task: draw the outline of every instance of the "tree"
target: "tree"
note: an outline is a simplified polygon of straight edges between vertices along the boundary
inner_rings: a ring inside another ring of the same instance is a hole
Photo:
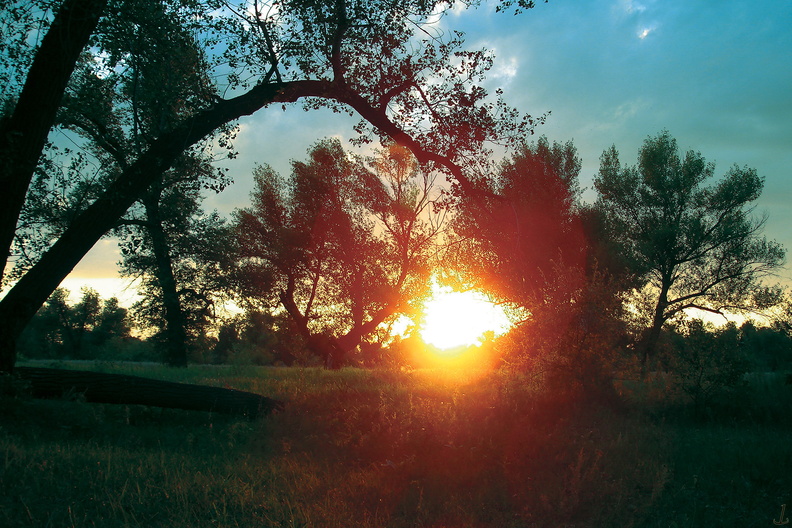
[[[9,278],[17,278],[27,270],[68,225],[70,219],[93,199],[105,185],[139,155],[148,138],[156,137],[180,118],[209,100],[211,87],[204,58],[186,29],[166,11],[163,4],[149,6],[133,3],[123,6],[125,17],[103,33],[103,39],[112,42],[112,51],[129,65],[124,68],[107,68],[113,57],[99,63],[94,56],[84,55],[67,90],[56,123],[61,134],[69,134],[76,144],[84,144],[81,150],[60,155],[58,149],[51,145],[47,153],[56,153],[41,162],[20,218],[15,240],[16,262]],[[212,168],[210,154],[198,148],[185,152],[161,180],[150,186],[119,223],[123,226],[112,233],[121,237],[126,271],[132,274],[148,274],[154,278],[155,297],[161,306],[157,313],[163,315],[166,353],[165,357],[171,365],[187,366],[187,344],[186,319],[179,293],[184,290],[176,279],[172,238],[191,226],[186,211],[198,214],[201,188],[221,190],[228,181],[222,172]],[[58,158],[68,158],[67,168],[58,167]],[[140,258],[139,252],[146,252],[151,258]]]
[[[147,141],[140,153],[104,190],[94,202],[74,218],[60,237],[0,301],[0,370],[13,370],[16,338],[34,313],[92,245],[115,224],[132,203],[175,162],[182,152],[226,124],[265,107],[305,100],[308,109],[324,106],[359,114],[367,125],[357,127],[363,140],[370,139],[374,130],[409,148],[421,163],[435,164],[449,173],[462,188],[473,190],[465,167],[471,158],[482,154],[482,145],[488,141],[502,142],[527,135],[541,118],[521,117],[477,84],[492,63],[488,53],[462,51],[462,34],[455,33],[445,42],[433,35],[426,21],[449,3],[408,0],[391,3],[374,0],[352,6],[345,0],[319,3],[291,2],[223,4],[222,10],[211,4],[174,2],[167,4],[185,24],[193,24],[195,38],[206,38],[204,49],[214,51],[215,72],[229,82],[202,106]],[[13,184],[26,189],[29,181],[15,175]],[[116,20],[111,14],[106,18],[110,26]],[[530,2],[517,2],[522,7],[532,7]],[[228,92],[235,96],[228,99],[221,97]],[[16,208],[11,223],[18,217]]]
[[[577,182],[581,162],[572,143],[550,145],[545,137],[532,144],[525,143],[517,152],[494,169],[494,176],[477,181],[482,193],[461,195],[452,225],[454,235],[449,256],[450,269],[457,272],[463,284],[490,292],[501,302],[534,311],[544,302],[559,265],[563,267],[579,267],[585,254],[576,208]]]
[[[69,304],[69,291],[59,287],[38,312],[24,333],[21,347],[30,357],[88,359],[97,357],[102,351],[102,346],[114,339],[122,339],[130,336],[130,325],[127,310],[119,306],[117,298],[111,298],[103,301],[95,290],[84,288],[80,300],[75,304]]]
[[[186,366],[189,352],[205,335],[216,314],[216,306],[227,298],[231,287],[229,274],[237,255],[231,228],[215,213],[207,215],[202,213],[194,197],[177,191],[184,186],[175,186],[160,203],[161,209],[170,213],[162,217],[153,217],[149,214],[143,222],[144,226],[154,218],[162,218],[159,231],[148,229],[136,232],[122,244],[121,274],[138,279],[138,293],[142,298],[131,308],[137,319],[144,327],[158,330],[152,339],[165,350],[164,359],[172,366]],[[165,239],[154,243],[152,234]],[[165,296],[173,298],[163,303]],[[166,274],[163,282],[163,268]]]
[[[6,93],[2,105],[13,106],[11,110],[4,109],[0,126],[0,187],[4,190],[0,197],[0,252],[5,260],[8,256],[18,217],[23,206],[26,193],[67,85],[79,55],[88,42],[107,4],[107,0],[63,0],[31,63],[23,87],[13,102]],[[27,14],[18,6],[14,6],[4,14],[9,18],[18,20]],[[19,43],[13,56],[19,60],[26,54]],[[27,35],[21,38],[12,34],[9,38],[23,40]],[[4,65],[11,66],[14,60]],[[27,29],[24,24],[19,29]]]
[[[743,377],[747,370],[748,361],[740,349],[739,331],[732,322],[719,329],[698,319],[682,321],[675,330],[675,355],[672,361],[672,367],[678,377],[679,388],[690,397],[694,404],[696,415],[700,415],[703,407],[711,403],[715,397],[722,393],[735,388],[743,381]]]
[[[763,181],[752,168],[733,166],[716,185],[703,185],[714,174],[714,165],[705,161],[701,154],[691,150],[681,156],[675,139],[665,131],[646,139],[639,153],[638,164],[633,167],[622,167],[615,146],[602,153],[600,169],[594,183],[598,196],[596,205],[605,217],[608,231],[645,285],[640,292],[643,301],[635,303],[645,317],[647,330],[641,345],[641,371],[645,375],[648,359],[653,356],[663,325],[671,318],[690,308],[718,314],[728,311],[742,312],[760,310],[773,306],[780,300],[781,289],[767,286],[762,282],[783,264],[786,251],[778,244],[766,240],[761,234],[766,218],[754,218],[752,204],[761,194]]]
[[[125,16],[104,33],[104,39],[113,43],[111,48],[129,64],[125,69],[107,71],[107,66],[97,67],[92,60],[81,68],[73,88],[69,91],[60,115],[62,126],[87,139],[100,163],[105,179],[123,170],[138,156],[149,139],[160,135],[180,119],[211,100],[213,87],[208,75],[205,57],[190,33],[163,5],[133,4],[126,6]],[[175,366],[187,366],[188,342],[195,318],[185,311],[185,293],[201,290],[194,281],[191,285],[182,284],[178,268],[197,254],[192,245],[183,243],[176,247],[176,239],[190,238],[195,242],[192,229],[199,228],[201,190],[205,188],[220,191],[228,182],[223,172],[212,168],[213,155],[201,149],[186,150],[161,179],[150,186],[120,222],[123,227],[114,231],[122,240],[125,274],[144,276],[144,301],[138,303],[162,331],[166,362]],[[206,248],[206,243],[196,243],[195,247]]]
[[[452,223],[454,233],[444,266],[451,279],[460,281],[460,286],[488,291],[501,303],[510,308],[516,323],[502,357],[511,367],[530,370],[542,375],[559,390],[582,390],[590,397],[612,397],[610,377],[621,328],[621,292],[623,288],[619,263],[614,259],[604,259],[606,246],[599,234],[599,217],[580,203],[578,179],[581,163],[573,143],[550,142],[542,136],[537,142],[526,143],[492,171],[494,175],[479,182],[483,190],[479,195],[463,194]]]
[[[101,346],[114,339],[124,339],[130,337],[131,327],[128,310],[120,306],[117,298],[113,297],[104,301],[97,322],[92,331],[91,340],[95,346]]]
[[[29,357],[48,358],[62,357],[64,353],[63,349],[64,337],[64,323],[68,324],[70,309],[68,302],[69,291],[59,287],[52,294],[27,326],[20,339],[20,351]]]
[[[429,251],[440,228],[430,210],[434,178],[420,171],[414,159],[406,150],[393,144],[369,163],[371,170],[359,159],[350,158],[337,140],[324,140],[311,149],[308,162],[293,162],[293,170],[288,182],[283,182],[268,168],[258,167],[252,207],[236,212],[239,246],[243,256],[244,295],[268,304],[279,304],[288,313],[310,348],[330,366],[339,367],[345,355],[384,321],[406,311],[426,292],[430,267],[428,263]]]
[[[550,144],[546,138],[541,138],[537,143],[523,145],[512,157],[506,159],[496,168],[494,177],[477,182],[484,191],[477,195],[462,195],[452,225],[454,235],[445,267],[458,275],[462,285],[490,292],[500,302],[517,309],[524,320],[521,324],[532,326],[531,334],[542,335],[539,327],[547,324],[546,331],[563,328],[584,283],[586,248],[576,203],[580,162],[572,142]],[[549,342],[555,338],[546,335]]]

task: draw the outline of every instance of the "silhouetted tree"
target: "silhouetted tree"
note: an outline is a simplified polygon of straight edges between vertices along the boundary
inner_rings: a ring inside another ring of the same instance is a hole
[[[97,71],[97,66],[89,64],[80,71],[73,90],[68,92],[60,118],[63,125],[89,140],[106,172],[115,176],[140,155],[148,140],[165,132],[181,119],[211,100],[213,91],[205,58],[188,30],[179,20],[169,16],[164,5],[129,4],[122,21],[117,22],[103,36],[112,45],[114,53],[123,54],[128,67],[113,72]],[[203,219],[198,203],[204,188],[220,190],[228,183],[222,172],[212,168],[210,153],[198,149],[185,151],[161,179],[150,186],[120,222],[124,227],[114,232],[122,237],[124,273],[144,277],[142,313],[156,313],[158,317],[151,318],[161,330],[165,361],[174,366],[186,366],[192,313],[185,313],[185,292],[195,292],[201,289],[194,281],[191,285],[182,284],[177,268],[196,254],[194,247],[206,248],[211,242],[177,245],[176,238],[197,238],[196,227],[201,221],[210,222],[211,218]]]
[[[120,305],[117,297],[112,297],[103,302],[101,311],[98,317],[97,323],[92,330],[91,337],[92,344],[96,346],[102,346],[114,339],[124,339],[129,337],[131,332],[131,324],[128,310]]]
[[[186,366],[189,350],[200,347],[200,343],[215,320],[217,309],[229,296],[231,287],[229,273],[236,257],[235,245],[230,226],[216,214],[206,215],[201,212],[194,197],[170,191],[167,199],[163,199],[161,206],[169,215],[163,218],[160,235],[167,239],[158,243],[167,249],[167,266],[170,294],[175,297],[174,307],[163,302],[162,272],[163,258],[150,239],[152,233],[145,229],[127,239],[122,246],[121,274],[137,278],[137,288],[141,299],[131,307],[140,325],[156,330],[153,341],[165,351],[164,358],[170,365]],[[176,323],[180,334],[175,341],[173,328]],[[178,320],[174,321],[173,312],[178,307]]]
[[[212,361],[216,364],[222,364],[227,363],[230,356],[232,355],[234,347],[239,343],[239,337],[236,326],[233,322],[221,325],[218,331],[217,342],[213,348],[212,353]]]
[[[674,356],[671,362],[671,367],[678,377],[679,386],[693,401],[697,415],[718,396],[737,387],[742,381],[748,366],[748,361],[741,349],[739,331],[733,323],[717,328],[698,319],[681,320],[674,330]]]
[[[354,348],[383,321],[409,310],[427,288],[429,251],[440,227],[429,210],[432,198],[433,178],[420,171],[413,157],[401,147],[393,145],[370,161],[371,170],[359,159],[352,159],[336,140],[324,140],[310,150],[308,162],[293,162],[293,170],[288,182],[283,182],[268,168],[258,167],[252,207],[236,212],[240,250],[245,258],[243,272],[246,277],[244,295],[268,304],[281,304],[311,348],[331,366],[339,366],[346,352]]]
[[[524,145],[511,157],[505,160],[495,169],[493,178],[479,180],[481,193],[462,195],[452,224],[454,235],[445,265],[458,274],[463,285],[490,292],[500,302],[517,309],[522,320],[518,326],[538,341],[525,347],[535,353],[538,348],[556,347],[559,337],[575,317],[573,308],[579,301],[585,284],[586,264],[586,245],[577,207],[579,159],[572,143],[561,144],[541,138],[538,142]]]
[[[742,351],[747,360],[751,362],[752,370],[766,370],[773,371],[788,370],[792,365],[792,339],[784,329],[776,324],[769,326],[757,326],[750,321],[746,321],[740,328],[740,343]]]
[[[139,155],[148,138],[156,137],[185,115],[209,100],[211,88],[202,54],[182,24],[165,13],[164,5],[154,6],[133,3],[124,7],[125,17],[102,35],[112,47],[112,53],[123,57],[128,67],[108,70],[92,56],[84,57],[65,96],[57,121],[61,130],[75,133],[86,143],[83,151],[66,153],[70,159],[65,169],[57,166],[58,153],[41,164],[21,217],[25,222],[17,228],[17,259],[10,278],[16,278],[23,274],[67,227],[71,218],[92,201],[104,186],[128,166]],[[155,284],[146,284],[146,294],[156,289],[155,299],[162,307],[155,312],[163,317],[155,320],[163,323],[165,358],[170,365],[186,366],[188,332],[185,327],[189,314],[184,314],[180,291],[186,291],[176,276],[172,239],[191,227],[187,211],[200,215],[198,204],[201,188],[223,189],[227,179],[210,165],[211,158],[205,151],[191,150],[183,154],[161,180],[151,185],[120,222],[123,227],[113,231],[122,238],[125,272],[153,277]]]
[[[93,32],[108,0],[63,0],[32,60],[25,47],[29,39],[31,12],[37,10],[31,5],[3,5],[2,23],[9,31],[3,37],[5,51],[2,63],[4,92],[2,101],[3,113],[0,123],[0,187],[3,191],[0,195],[0,254],[5,262],[9,254],[17,222],[33,174],[60,105],[63,94],[79,56]],[[19,71],[19,64],[29,68],[24,76]],[[21,87],[14,84],[23,77],[25,81]],[[20,88],[18,93],[13,88]]]
[[[325,106],[341,111],[356,112],[363,120],[358,128],[363,140],[370,139],[374,131],[409,148],[421,163],[435,164],[448,172],[463,189],[472,189],[467,166],[470,159],[481,154],[484,141],[505,141],[527,135],[538,120],[520,116],[477,84],[492,64],[489,53],[462,51],[462,34],[448,33],[445,41],[426,24],[450,4],[409,0],[388,3],[375,0],[353,5],[344,0],[308,3],[287,1],[270,4],[226,3],[222,10],[212,3],[163,2],[168,14],[193,27],[192,37],[205,39],[203,49],[214,54],[209,62],[217,66],[213,72],[227,82],[189,116],[183,116],[155,137],[147,138],[140,153],[103,191],[91,205],[72,218],[68,228],[0,301],[0,371],[13,370],[16,339],[36,310],[89,249],[154,182],[189,148],[226,124],[269,105],[307,100],[307,109]],[[15,176],[7,184],[27,190],[29,179]],[[121,10],[108,10],[107,26],[111,28]],[[124,56],[110,57],[109,70],[123,63]],[[10,212],[11,231],[22,203]],[[97,51],[101,53],[103,29],[97,33]],[[236,94],[228,100],[220,96],[227,93]]]
[[[701,154],[692,150],[680,155],[676,140],[666,131],[646,139],[639,153],[638,165],[622,168],[615,145],[602,154],[600,169],[594,184],[598,194],[597,206],[606,218],[608,232],[645,284],[634,304],[645,316],[646,333],[640,345],[642,373],[646,372],[648,358],[653,356],[663,325],[671,318],[691,307],[718,314],[725,310],[734,311],[761,310],[772,306],[780,300],[780,288],[764,286],[763,281],[784,263],[785,250],[778,244],[767,240],[760,235],[766,219],[752,216],[752,204],[761,194],[763,181],[752,168],[733,166],[717,184],[708,187],[703,184],[713,175],[714,165],[705,161]]]
[[[540,305],[553,300],[549,297],[568,277],[562,278],[566,271],[582,278],[585,248],[576,209],[577,181],[581,163],[572,143],[550,145],[545,137],[536,143],[523,145],[512,157],[502,161],[491,178],[482,178],[476,182],[481,192],[462,195],[452,225],[455,237],[450,246],[449,262],[465,284],[491,293],[500,301],[534,312],[540,310]],[[569,297],[577,287],[574,278],[564,293],[558,292],[561,297]]]
[[[130,336],[130,323],[126,309],[120,307],[116,298],[102,301],[97,292],[89,288],[84,288],[80,300],[73,305],[68,302],[69,290],[58,288],[39,311],[23,335],[21,348],[28,356],[48,358],[65,357],[75,359],[91,359],[103,352],[102,347],[114,339],[118,340]]]

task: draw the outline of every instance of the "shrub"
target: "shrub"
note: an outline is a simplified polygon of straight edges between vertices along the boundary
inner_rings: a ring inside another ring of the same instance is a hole
[[[722,328],[715,328],[710,324],[697,319],[680,322],[676,329],[675,354],[671,362],[671,368],[676,375],[679,388],[693,400],[697,415],[706,406],[729,391],[734,389],[741,383],[746,372],[748,364],[740,349],[739,332],[732,323]]]

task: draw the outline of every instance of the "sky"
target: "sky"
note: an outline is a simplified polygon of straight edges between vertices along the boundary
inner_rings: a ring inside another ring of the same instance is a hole
[[[449,14],[438,22],[437,31],[463,30],[470,50],[485,47],[495,53],[495,64],[485,84],[492,91],[502,87],[507,104],[535,116],[550,112],[547,122],[535,131],[553,141],[573,141],[583,162],[580,179],[586,202],[595,199],[591,188],[602,151],[615,144],[623,164],[634,165],[644,139],[667,129],[683,151],[694,149],[716,165],[714,182],[734,164],[754,168],[765,180],[765,188],[755,212],[769,215],[764,235],[792,250],[792,28],[792,0],[741,1],[737,0],[597,0],[578,2],[551,0],[519,15],[496,13],[491,5]],[[256,163],[267,163],[283,174],[288,174],[290,159],[304,159],[308,148],[322,137],[337,136],[344,142],[355,135],[352,127],[357,120],[325,111],[305,112],[297,106],[283,111],[279,105],[242,120],[236,146],[240,156],[229,165],[235,183],[221,194],[209,196],[203,207],[226,213],[248,204],[252,183],[251,172]],[[119,294],[122,299],[132,299],[133,288],[118,292],[117,270],[118,252],[112,240],[101,240],[62,285],[76,292],[84,283],[93,286],[104,296]],[[787,265],[778,278],[792,285],[792,266]]]

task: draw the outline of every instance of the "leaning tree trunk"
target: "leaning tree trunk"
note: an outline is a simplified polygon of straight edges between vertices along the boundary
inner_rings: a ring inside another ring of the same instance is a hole
[[[0,127],[0,188],[0,253],[5,261],[9,253],[19,215],[34,171],[59,107],[66,87],[79,57],[107,4],[107,0],[66,0],[62,4],[36,53],[18,100],[12,113]]]
[[[73,397],[84,398],[86,402],[134,405],[141,405],[242,415],[253,418],[282,408],[283,402],[253,393],[226,388],[170,382],[126,375],[44,368],[18,367],[15,372],[20,379],[28,382],[33,396],[41,398],[60,398]]]
[[[305,97],[325,95],[333,85],[320,81],[297,81],[297,82],[257,86],[246,93],[235,98],[219,102],[214,106],[187,119],[176,128],[153,141],[149,148],[117,178],[95,202],[74,218],[68,228],[41,258],[14,286],[0,301],[0,372],[12,372],[16,358],[16,343],[26,325],[51,294],[97,241],[114,226],[117,221],[151,184],[160,179],[162,174],[184,150],[223,125],[244,115],[248,115],[273,102],[293,102]]]

